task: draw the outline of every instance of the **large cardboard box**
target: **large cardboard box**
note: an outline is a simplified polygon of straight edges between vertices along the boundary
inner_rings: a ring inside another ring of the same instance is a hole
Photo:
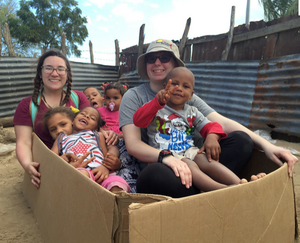
[[[255,151],[248,166],[245,170],[254,173],[261,171],[272,172],[262,179],[249,183],[220,190],[178,199],[158,195],[121,193],[116,195],[111,193],[80,173],[53,153],[34,134],[33,139],[33,153],[34,161],[40,162],[40,170],[42,177],[41,187],[37,189],[31,184],[29,176],[25,174],[23,185],[23,193],[33,211],[45,242],[102,242],[132,243],[155,242],[179,243],[188,242],[226,242],[230,243],[251,242],[289,243],[294,242],[295,228],[295,215],[292,179],[288,177],[286,165],[278,169],[259,151]]]

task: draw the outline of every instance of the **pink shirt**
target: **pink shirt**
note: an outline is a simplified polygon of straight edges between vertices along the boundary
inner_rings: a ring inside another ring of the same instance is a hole
[[[50,109],[45,105],[45,104],[41,98],[40,106],[37,113],[35,121],[35,126],[34,128],[35,132],[39,138],[43,141],[48,148],[51,148],[53,144],[53,141],[51,136],[47,128],[43,126],[43,119],[45,112]],[[13,125],[23,125],[32,127],[33,125],[31,118],[31,113],[30,115],[29,108],[31,99],[31,95],[21,100],[16,109],[14,117]],[[83,92],[74,90],[74,92],[78,95],[79,101],[79,109],[81,109],[85,107],[90,106],[90,104]],[[75,105],[71,99],[70,98],[66,105],[68,107],[72,106],[75,107]]]
[[[97,108],[100,113],[103,120],[107,122],[106,123],[102,128],[104,129],[108,129],[113,131],[117,133],[117,134],[121,134],[122,133],[119,129],[119,111],[111,111],[105,106],[103,107]]]

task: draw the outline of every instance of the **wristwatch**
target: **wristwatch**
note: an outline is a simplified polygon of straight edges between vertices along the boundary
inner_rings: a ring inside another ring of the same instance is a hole
[[[161,163],[162,163],[163,158],[169,156],[169,155],[173,155],[173,154],[170,150],[166,149],[162,149],[164,150],[161,150],[158,157],[158,161],[156,162]]]

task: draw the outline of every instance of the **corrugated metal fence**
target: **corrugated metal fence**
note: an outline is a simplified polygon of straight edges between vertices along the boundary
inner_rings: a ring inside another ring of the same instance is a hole
[[[16,108],[21,99],[31,95],[33,91],[33,79],[35,75],[35,71],[37,59],[36,58],[2,57],[0,59],[0,117],[8,117],[13,116]],[[96,64],[81,63],[75,62],[71,62],[71,64],[73,75],[73,89],[82,91],[85,88],[91,86],[100,88],[101,83],[106,82],[117,81],[119,76],[118,72],[119,68],[115,66],[107,66]]]
[[[195,62],[186,63],[186,65],[195,75],[196,80],[195,89],[195,93],[203,99],[219,113],[240,123],[254,131],[259,129],[263,130],[276,132],[300,137],[300,54],[295,54],[265,61],[217,61]],[[25,97],[31,95],[32,91],[32,80],[35,73],[34,68],[36,59],[28,58],[16,58],[2,57],[0,60],[0,80],[1,84],[0,93],[0,117],[4,117],[13,116],[16,107],[20,100]],[[73,89],[82,90],[87,86],[99,87],[102,82],[107,81],[118,81],[118,67],[93,64],[71,62],[74,80]],[[148,81],[142,80],[135,71],[122,75],[121,80],[126,82],[132,87]]]
[[[259,61],[217,61],[195,62],[186,63],[186,66],[194,73],[196,81],[195,86],[195,93],[198,95],[219,113],[240,123],[254,131],[260,129],[270,132],[272,131],[289,135],[300,137],[300,94],[299,90],[300,86],[300,55],[296,54],[282,57],[261,62]],[[131,87],[146,81],[141,80],[135,71],[124,75],[121,79],[129,83]]]

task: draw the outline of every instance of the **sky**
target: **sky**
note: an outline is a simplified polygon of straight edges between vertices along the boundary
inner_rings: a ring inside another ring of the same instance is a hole
[[[124,49],[138,44],[140,27],[145,24],[144,32],[145,36],[144,44],[158,39],[181,40],[186,24],[188,18],[191,18],[191,23],[188,35],[188,39],[209,35],[216,35],[228,32],[230,25],[231,8],[235,5],[235,26],[244,24],[246,20],[246,10],[247,0],[150,0],[77,0],[78,6],[82,11],[82,16],[87,17],[88,22],[87,26],[89,34],[83,45],[78,47],[82,52],[81,58],[70,57],[69,60],[79,62],[90,62],[89,49],[89,41],[93,43],[94,62],[99,64],[110,65],[115,65],[115,40],[117,39],[119,43],[120,53]],[[257,0],[250,0],[250,21],[258,21],[264,19],[263,9]]]

